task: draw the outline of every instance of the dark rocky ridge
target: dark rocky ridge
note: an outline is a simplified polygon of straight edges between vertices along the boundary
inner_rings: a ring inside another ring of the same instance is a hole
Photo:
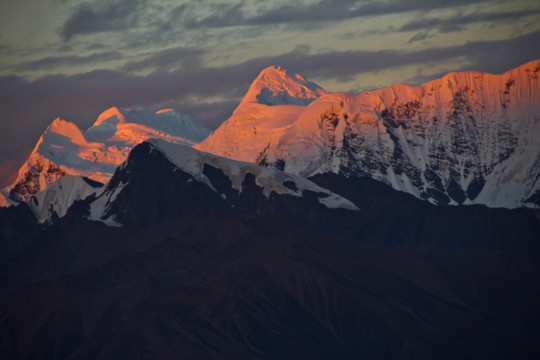
[[[354,215],[348,210],[331,210],[319,203],[319,199],[328,195],[305,190],[302,197],[272,192],[267,198],[263,193],[263,189],[256,184],[255,175],[248,172],[243,180],[241,191],[234,189],[230,180],[221,169],[205,163],[203,169],[203,174],[207,176],[215,190],[196,180],[193,176],[176,166],[157,148],[149,142],[144,142],[133,149],[124,165],[118,168],[105,190],[105,194],[113,194],[119,186],[122,189],[107,209],[104,217],[113,216],[122,224],[129,226],[150,226],[164,219],[190,215],[201,216],[244,213],[258,215],[275,215],[299,221],[332,224],[327,219],[340,217],[349,218]],[[287,185],[297,187],[293,182]],[[89,199],[88,203],[94,199]]]

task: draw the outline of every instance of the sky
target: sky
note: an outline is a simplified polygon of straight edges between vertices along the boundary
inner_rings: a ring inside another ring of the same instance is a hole
[[[500,73],[540,57],[540,0],[478,0],[474,1],[420,0],[287,0],[283,1],[229,0],[168,1],[146,0],[1,0],[0,5],[0,187],[8,185],[50,122],[57,117],[73,122],[83,129],[89,128],[101,112],[112,106],[131,108],[145,107],[151,110],[173,108],[191,115],[213,130],[232,113],[253,80],[262,69],[271,65],[279,65],[303,75],[329,91],[359,92],[399,83],[416,85],[455,71],[476,71]]]

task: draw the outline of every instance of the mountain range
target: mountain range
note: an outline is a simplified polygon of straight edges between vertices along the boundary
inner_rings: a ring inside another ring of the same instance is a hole
[[[75,124],[57,119],[47,128],[19,173],[14,183],[0,192],[0,203],[5,206],[26,200],[64,175],[83,176],[104,184],[134,146],[142,141],[152,138],[193,146],[198,150],[233,159],[279,169],[306,177],[328,172],[345,175],[366,176],[435,204],[482,204],[494,207],[540,207],[540,81],[538,77],[540,62],[533,61],[501,75],[494,75],[474,72],[452,73],[417,87],[398,85],[358,94],[330,93],[300,75],[275,66],[264,69],[254,81],[233,115],[212,133],[191,117],[170,109],[161,110],[153,114],[146,109],[134,110],[111,108],[100,115],[92,127],[82,133]]]
[[[503,74],[455,73],[414,88],[403,84],[358,94],[330,93],[300,75],[275,66],[263,69],[232,116],[212,133],[192,117],[170,109],[155,111],[112,108],[102,113],[87,131],[58,118],[47,128],[13,184],[2,190],[5,207],[0,207],[0,352],[5,358],[34,359],[186,358],[191,359],[417,359],[540,358],[540,300],[539,123],[540,110],[539,83],[540,61],[534,61]]]

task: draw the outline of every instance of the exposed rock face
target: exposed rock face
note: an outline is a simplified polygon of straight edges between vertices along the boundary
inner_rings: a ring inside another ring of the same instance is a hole
[[[59,178],[66,175],[66,171],[59,167],[53,163],[46,161],[47,166],[42,165],[40,158],[36,156],[29,168],[24,175],[9,192],[10,199],[19,202],[25,201],[41,190],[42,183],[48,184],[52,184]]]
[[[208,130],[189,117],[168,109],[153,114],[143,109],[134,111],[112,108],[104,112],[90,129],[83,133],[73,124],[60,119],[54,121],[42,137],[13,185],[0,191],[0,206],[25,200],[65,174],[84,176],[105,183],[135,145],[151,137],[158,137],[171,142],[193,145],[200,150],[233,159],[251,162],[306,176],[327,172],[367,176],[435,204],[483,204],[494,207],[540,207],[540,98],[539,61],[534,61],[501,75],[484,74],[475,72],[453,73],[417,87],[398,85],[359,94],[329,93],[301,76],[278,67],[269,67],[261,72],[232,116],[207,138]]]

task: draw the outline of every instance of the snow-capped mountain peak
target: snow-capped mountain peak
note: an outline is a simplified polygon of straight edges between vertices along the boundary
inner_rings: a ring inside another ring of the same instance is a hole
[[[261,71],[250,87],[242,101],[241,105],[245,103],[256,103],[266,105],[298,105],[305,106],[317,98],[327,93],[323,88],[298,74],[287,70],[279,66],[269,66]]]
[[[74,142],[84,142],[84,136],[79,128],[73,123],[65,120],[58,117],[58,118],[54,119],[52,123],[48,126],[45,132],[54,133],[65,136],[70,139]]]
[[[298,74],[288,71],[278,66],[270,66],[263,70],[255,79],[241,102],[230,118],[225,121],[208,139],[195,146],[199,150],[242,161],[257,162],[262,149],[275,144],[282,135],[292,124],[310,103],[321,96],[326,95],[327,91]]]
[[[435,204],[483,204],[496,207],[540,206],[540,61],[536,60],[499,75],[471,72],[450,73],[443,77],[418,86],[400,84],[358,94],[330,93],[300,75],[276,66],[267,67],[258,75],[232,116],[208,137],[208,130],[188,116],[171,109],[164,109],[153,113],[145,109],[124,109],[113,107],[103,112],[89,129],[83,133],[77,126],[62,119],[55,119],[43,134],[14,184],[0,192],[0,205],[8,205],[15,201],[24,201],[65,174],[83,176],[104,183],[109,180],[117,166],[125,160],[133,147],[146,139],[157,138],[170,143],[188,145],[204,152],[232,159],[281,169],[289,173],[307,176],[328,172],[351,176],[367,176]]]
[[[144,108],[138,109],[122,109],[113,107],[100,114],[93,126],[87,129],[86,133],[96,139],[114,141],[123,141],[135,145],[149,138],[166,138],[170,141],[176,143],[186,143],[192,145],[199,142],[208,136],[209,131],[190,116],[171,109],[163,109],[153,113]]]
[[[98,126],[105,121],[110,119],[115,117],[118,122],[123,123],[127,120],[125,120],[125,115],[129,110],[122,109],[117,107],[111,107],[100,114],[95,122],[94,121],[93,127]]]

